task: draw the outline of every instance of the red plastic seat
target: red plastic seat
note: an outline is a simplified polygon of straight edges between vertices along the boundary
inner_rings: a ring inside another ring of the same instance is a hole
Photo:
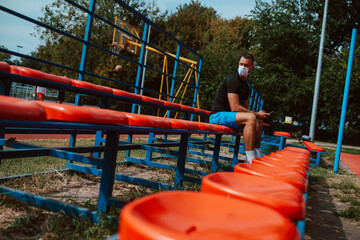
[[[45,111],[40,104],[39,106],[36,101],[31,101],[10,97],[4,96],[0,96],[0,119],[4,120],[8,120],[31,121],[46,121],[46,116]]]
[[[201,109],[195,108],[195,111],[201,113],[208,114],[209,111]]]
[[[284,149],[279,151],[273,152],[269,155],[283,156],[286,157],[286,156],[290,156],[297,159],[303,159],[308,160],[308,159],[310,155],[309,155],[305,153],[299,153],[292,151],[288,150],[284,150]]]
[[[281,152],[288,153],[297,154],[299,156],[304,157],[308,157],[310,156],[310,152],[308,150],[304,149],[306,152],[302,151],[297,151],[292,149],[286,148],[285,148],[281,150]]]
[[[213,194],[185,191],[167,191],[149,195],[133,201],[127,204],[121,211],[119,229],[119,236],[121,240],[155,240],[165,239],[188,240],[251,239],[284,239],[288,240],[295,239],[300,239],[299,233],[294,225],[286,218],[274,210],[270,208],[244,200],[223,197]]]
[[[183,105],[181,105],[181,109],[187,110],[195,112],[195,108],[189,106]]]
[[[145,127],[158,128],[166,128],[171,129],[172,127],[172,125],[170,121],[166,118],[159,117],[147,115],[137,114],[130,113],[124,112],[124,113],[128,119],[128,125],[133,126]]]
[[[278,180],[284,181],[293,185],[303,192],[306,192],[307,184],[306,178],[305,178],[300,174],[290,169],[278,168],[267,166],[258,164],[240,163],[242,164],[237,164],[234,168],[234,172],[237,172],[250,174],[264,177],[269,178],[274,178]]]
[[[199,122],[196,123],[199,125],[200,130],[208,131],[221,132],[234,132],[234,130],[233,129],[226,126],[214,124]]]
[[[288,146],[282,150],[287,150],[301,153],[306,154],[310,155],[308,154],[310,154],[308,150],[303,148],[294,147],[290,146]]]
[[[1,61],[0,62],[0,71],[5,72],[10,72],[10,65],[8,63]]]
[[[111,110],[88,107],[60,104],[45,102],[36,102],[39,104],[45,109],[46,115],[47,120],[61,121],[72,122],[85,123],[104,124],[123,125],[127,125],[128,121],[127,117],[124,113],[116,111]]]
[[[274,152],[270,154],[267,156],[274,158],[276,158],[280,160],[287,159],[285,160],[293,161],[305,164],[307,166],[309,166],[309,157],[307,156],[303,156],[295,154],[287,154],[283,152],[282,153]]]
[[[230,132],[228,133],[232,132],[235,132],[235,130],[229,127],[221,125],[216,125],[217,127],[217,131],[222,132]]]
[[[325,150],[317,145],[309,141],[303,141],[303,143],[307,148],[308,150],[320,152],[325,152]]]
[[[63,76],[59,76],[52,74],[45,73],[40,71],[24,67],[19,66],[15,66],[11,65],[10,67],[10,71],[11,73],[20,75],[30,77],[41,79],[53,82],[61,83],[63,84],[72,85],[73,80],[67,77]]]
[[[281,157],[290,157],[294,159],[301,160],[305,161],[306,163],[309,159],[309,155],[305,154],[301,154],[290,151],[282,150],[283,151],[279,151],[273,152],[270,154],[269,155]]]
[[[291,137],[291,134],[287,132],[281,131],[276,131],[275,130],[274,135],[279,136],[281,136],[289,138]]]
[[[164,101],[159,99],[152,98],[147,96],[142,95],[142,100],[148,102],[155,103],[160,105],[164,105]]]
[[[167,101],[164,101],[164,105],[167,106],[173,107],[176,108],[181,109],[181,104],[179,104]]]
[[[274,179],[270,179],[253,175],[240,173],[224,172],[217,172],[206,176],[202,179],[201,188],[201,192],[205,192],[242,199],[261,204],[273,208],[291,220],[297,220],[305,218],[305,201],[304,196],[300,190],[288,183]]]
[[[282,162],[282,161],[286,162],[299,164],[302,167],[307,170],[308,170],[309,166],[308,162],[301,159],[296,159],[291,157],[287,157],[281,156],[283,157],[273,155],[269,154],[271,155],[264,155],[262,158],[266,160],[270,160]]]
[[[218,129],[217,125],[208,123],[198,122],[197,123],[198,125],[200,130],[209,131],[214,131],[214,132],[218,131]]]
[[[77,80],[73,80],[73,84],[72,85],[76,87],[89,89],[103,92],[108,93],[113,93],[113,89],[109,87],[105,86],[98,85],[94,84],[84,81]]]
[[[286,161],[281,161],[270,159],[258,158],[254,158],[252,162],[254,164],[260,164],[268,166],[279,167],[290,169],[299,173],[304,177],[307,178],[308,176],[306,167],[305,167],[302,165],[297,163]]]
[[[130,98],[135,99],[141,100],[142,98],[142,96],[141,95],[132,93],[125,91],[117,89],[112,89],[114,95],[116,95]]]
[[[196,122],[184,120],[176,119],[167,118],[167,120],[171,122],[171,125],[173,129],[183,129],[194,130],[198,130],[199,128],[198,124]]]

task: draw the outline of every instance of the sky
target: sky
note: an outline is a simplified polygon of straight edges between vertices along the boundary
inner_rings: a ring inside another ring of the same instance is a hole
[[[10,50],[17,51],[24,54],[28,54],[36,49],[37,46],[41,44],[41,41],[37,38],[30,35],[35,32],[34,27],[35,25],[5,12],[0,10],[0,45],[3,45]],[[236,17],[236,16],[245,17],[250,14],[251,9],[253,9],[255,5],[255,0],[200,0],[203,6],[213,7],[221,17],[229,19]],[[43,16],[41,9],[55,0],[0,0],[0,5],[20,13],[36,19],[41,16]],[[166,9],[170,12],[176,12],[176,7],[180,4],[190,3],[191,0],[180,1],[178,0],[154,0],[163,13]],[[263,0],[266,2],[271,2],[271,0]],[[152,2],[152,0],[145,0],[148,2]]]

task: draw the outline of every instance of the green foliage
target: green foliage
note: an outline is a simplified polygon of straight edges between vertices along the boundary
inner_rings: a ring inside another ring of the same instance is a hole
[[[200,1],[196,0],[193,0],[188,4],[179,5],[176,12],[167,17],[164,23],[165,29],[171,34],[192,48],[196,51],[202,50],[202,47],[208,44],[210,40],[208,33],[211,27],[212,20],[217,18],[216,11],[210,7],[206,7],[201,5]]]
[[[251,12],[254,19],[254,29],[251,35],[251,42],[258,68],[256,69],[251,77],[257,89],[262,95],[265,101],[265,109],[274,111],[272,118],[276,121],[283,120],[285,116],[293,116],[295,120],[304,123],[309,122],[309,114],[311,110],[313,81],[305,78],[312,74],[316,62],[314,57],[316,49],[315,43],[310,31],[311,27],[306,22],[306,16],[301,4],[294,0],[292,1],[275,1],[271,4],[260,1],[256,1],[256,6]]]
[[[0,61],[4,61],[9,63],[13,63],[11,61],[11,55],[6,53],[0,52]],[[7,49],[4,45],[0,45],[0,49],[1,48]]]
[[[342,48],[337,55],[329,56],[324,56],[324,68],[327,70],[322,72],[321,87],[321,91],[322,95],[319,99],[319,106],[323,106],[319,110],[318,114],[319,118],[318,123],[323,126],[327,126],[327,131],[337,134],[342,106],[344,88],[347,68],[348,56],[349,52],[348,48]],[[360,145],[360,141],[358,137],[360,132],[358,127],[360,123],[360,108],[359,110],[360,100],[357,93],[360,91],[360,63],[357,56],[360,54],[360,50],[358,47],[355,52],[353,67],[352,72],[346,117],[346,123],[344,135],[344,143]]]
[[[272,118],[275,122],[282,121],[285,116],[293,116],[296,121],[304,124],[303,131],[306,135],[310,120],[316,74],[319,39],[321,29],[324,1],[307,0],[303,1],[293,0],[289,1],[277,0],[270,4],[260,1],[256,1],[256,5],[252,12],[252,16],[254,20],[254,29],[252,33],[251,46],[254,50],[257,61],[258,69],[251,76],[256,87],[261,93],[265,101],[265,109],[274,110],[276,114],[272,114]],[[360,10],[358,1],[343,1],[337,0],[329,4],[328,22],[326,32],[325,48],[323,61],[318,108],[316,138],[324,140],[335,140],[337,134],[347,65],[349,41],[351,34],[351,29],[360,21],[356,13]],[[360,91],[359,78],[359,65],[356,56],[353,68],[353,74],[350,91],[344,142],[360,145],[358,126],[360,120],[359,105],[359,99],[354,94]],[[358,49],[356,55],[360,54]]]
[[[200,84],[200,101],[202,108],[211,109],[215,95],[222,81],[228,74],[236,71],[240,57],[244,53],[249,49],[250,42],[249,41],[249,33],[252,28],[252,21],[248,19],[243,19],[238,17],[230,20],[214,19],[211,23],[211,27],[209,33],[209,38],[212,39],[207,46],[205,46],[201,52],[204,58],[204,63],[202,68],[202,72]]]

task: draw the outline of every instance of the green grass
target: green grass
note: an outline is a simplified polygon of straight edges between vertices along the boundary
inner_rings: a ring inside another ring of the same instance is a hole
[[[325,165],[322,160],[320,166],[310,167],[310,184],[323,184],[328,186],[332,190],[336,191],[335,195],[341,202],[345,204],[345,208],[334,213],[338,216],[350,219],[357,221],[360,221],[360,180],[355,174],[339,169],[338,174],[335,174],[333,170],[336,151],[336,149],[332,148],[326,148],[327,156],[323,155],[322,157],[327,157],[329,165]],[[360,155],[360,150],[356,149],[351,149],[342,147],[342,153],[346,153]]]
[[[89,221],[65,215],[61,213],[51,213],[49,212],[45,213],[40,210],[34,210],[18,217],[5,228],[7,229],[1,229],[1,235],[9,239],[37,239],[41,238],[52,239],[104,239],[110,236],[117,231],[117,226],[112,223],[103,216],[99,224],[94,224]]]
[[[336,213],[338,216],[346,218],[351,219],[358,221],[360,221],[360,206],[358,206],[350,205],[347,209],[339,211]]]

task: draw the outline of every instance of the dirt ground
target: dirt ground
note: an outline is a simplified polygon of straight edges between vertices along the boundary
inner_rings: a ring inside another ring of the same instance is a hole
[[[343,210],[345,206],[336,195],[336,190],[331,189],[327,183],[315,181],[309,183],[308,195],[308,199],[306,211],[306,221],[305,240],[315,239],[316,240],[333,240],[341,239],[356,240],[360,239],[360,222],[343,218],[335,214],[336,211]],[[341,161],[339,168],[347,172],[351,172],[349,168]],[[322,159],[325,163],[325,166],[329,164],[326,157]],[[321,146],[325,147],[325,143]],[[329,147],[328,143],[326,147]]]
[[[355,221],[349,220],[335,215],[334,211],[341,208],[342,203],[335,197],[332,194],[329,190],[328,186],[320,184],[310,184],[309,191],[309,195],[306,212],[306,224],[305,239],[308,240],[312,239],[317,240],[332,240],[343,239],[356,240],[360,239],[360,223]]]

